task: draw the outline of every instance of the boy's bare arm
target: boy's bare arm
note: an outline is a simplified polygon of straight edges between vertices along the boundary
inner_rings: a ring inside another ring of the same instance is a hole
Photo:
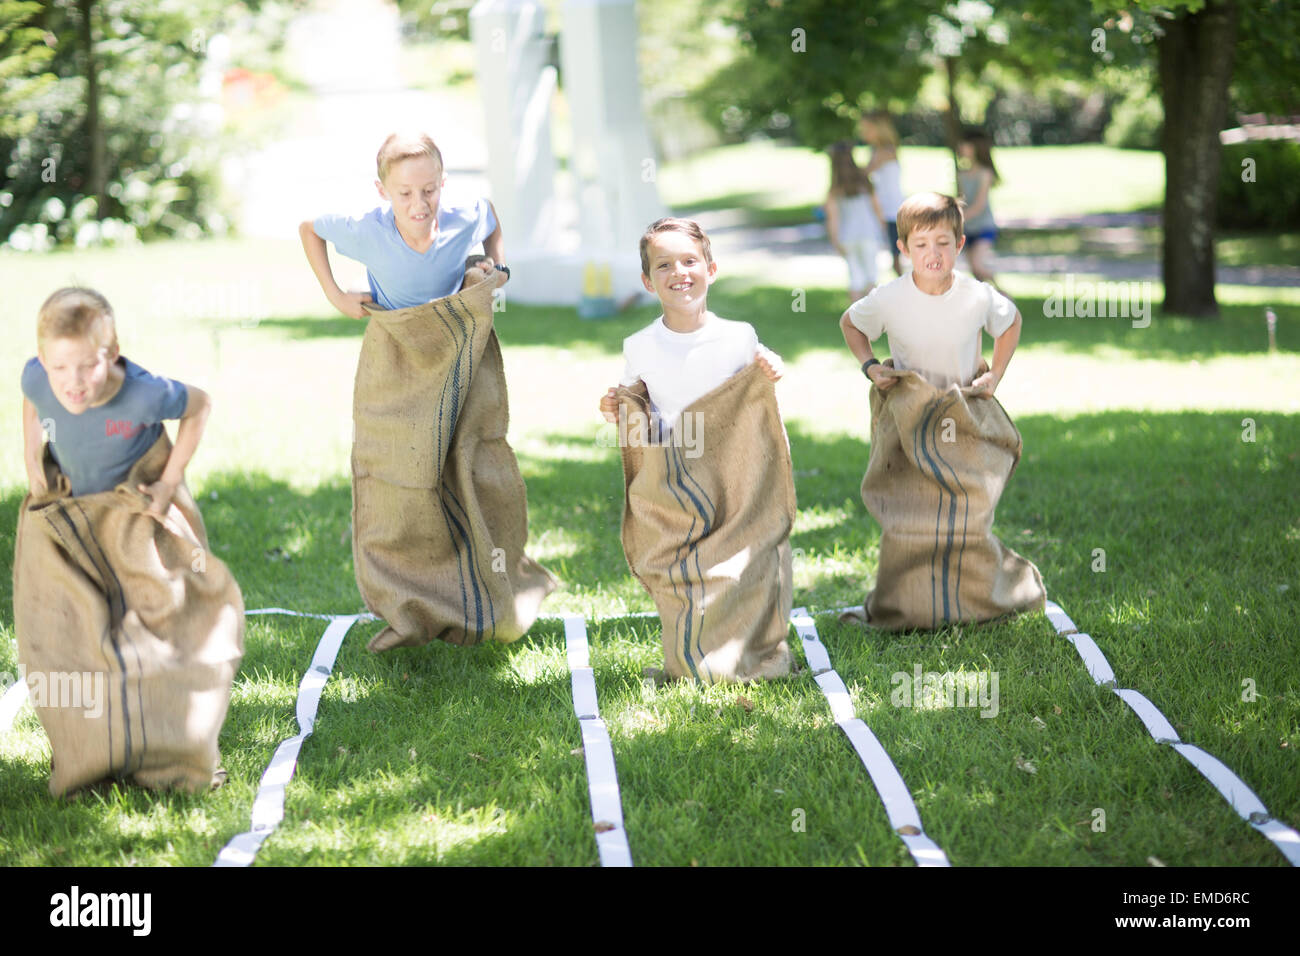
[[[1017,309],[1014,321],[995,341],[992,369],[972,381],[972,387],[983,390],[991,398],[1002,378],[1018,344],[1022,325],[1021,316]]]
[[[161,515],[166,514],[176,490],[184,479],[184,471],[194,454],[204,431],[211,407],[211,401],[206,392],[194,386],[186,385],[188,396],[186,410],[179,423],[176,441],[160,478],[151,485],[139,485],[139,490],[147,494],[151,499],[149,511]]]
[[[369,293],[347,293],[340,288],[332,275],[326,242],[316,234],[311,219],[301,222],[299,229],[300,236],[307,258],[316,277],[331,304],[346,316],[356,319],[365,319],[368,315],[361,304],[373,301]]]
[[[49,490],[45,480],[42,455],[44,433],[34,405],[24,397],[23,408],[24,463],[29,483],[29,489],[33,495],[43,494]]]
[[[829,241],[835,251],[841,255],[845,253],[839,239],[838,209],[833,195],[829,195],[824,206],[826,227]]]
[[[868,338],[851,322],[849,310],[844,310],[840,320],[840,327],[847,346],[861,365],[875,357]],[[870,367],[867,371],[867,376],[870,381],[883,391],[892,387],[898,379],[883,376],[878,374],[879,364]]]
[[[505,259],[503,233],[500,220],[496,213],[495,209],[489,201],[489,206],[497,222],[496,229],[483,241],[484,253],[492,260],[493,264],[506,264]]]

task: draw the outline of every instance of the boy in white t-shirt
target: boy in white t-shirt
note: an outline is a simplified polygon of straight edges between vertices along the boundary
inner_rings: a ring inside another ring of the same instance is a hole
[[[655,322],[624,340],[625,370],[620,384],[631,387],[639,380],[645,383],[661,436],[670,434],[683,410],[755,360],[773,382],[779,380],[784,369],[779,356],[759,344],[755,330],[748,322],[721,319],[706,309],[707,292],[717,273],[708,237],[695,221],[671,217],[660,219],[648,227],[640,242],[643,285],[658,297],[664,312]],[[600,410],[608,422],[616,422],[618,406],[615,388],[610,388],[600,401]]]
[[[964,242],[963,215],[958,199],[935,193],[920,193],[908,198],[898,210],[899,250],[910,258],[914,270],[880,287],[849,307],[839,321],[847,346],[861,364],[863,372],[883,392],[894,386],[897,379],[880,374],[870,343],[883,333],[887,335],[895,369],[915,371],[941,391],[952,385],[971,386],[990,398],[1001,380],[1018,343],[1023,320],[1012,302],[991,286],[953,269]],[[992,368],[980,373],[982,336],[986,330],[995,340]]]

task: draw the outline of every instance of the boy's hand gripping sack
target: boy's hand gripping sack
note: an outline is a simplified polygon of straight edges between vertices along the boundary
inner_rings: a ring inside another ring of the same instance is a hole
[[[436,638],[463,646],[491,639],[508,643],[522,637],[536,618],[542,601],[557,585],[550,572],[526,555],[527,515],[525,488],[513,450],[507,442],[508,402],[500,349],[492,324],[494,276],[454,295],[403,310],[372,310],[360,352],[354,395],[353,494],[353,549],[358,586],[368,608],[389,624],[369,644],[371,651],[424,644]]]
[[[790,673],[791,661],[787,638],[792,600],[791,533],[796,507],[788,441],[770,380],[753,363],[685,409],[671,435],[654,434],[646,387],[619,388],[618,435],[623,461],[626,495],[621,537],[630,569],[654,599],[660,614],[667,675],[709,683],[782,677]]]
[[[871,387],[871,449],[861,489],[864,504],[882,528],[876,584],[866,597],[865,616],[869,625],[889,629],[934,628],[949,622],[991,620],[1011,613],[1044,608],[1046,596],[1041,576],[1033,564],[1000,542],[991,530],[998,501],[1019,460],[1022,442],[1019,432],[999,402],[955,385],[941,392],[914,372],[899,372],[888,366],[883,373],[898,380],[887,392]]]
[[[46,450],[47,495],[25,497],[19,516],[14,571],[14,607],[19,656],[32,702],[53,750],[50,792],[59,795],[110,777],[128,777],[145,786],[201,790],[212,785],[219,763],[218,736],[228,710],[233,679],[243,655],[244,609],[240,589],[223,562],[207,550],[206,533],[199,511],[184,483],[178,488],[165,517],[148,514],[149,500],[137,487],[158,480],[172,447],[164,434],[134,466],[124,482],[111,491],[74,497]]]

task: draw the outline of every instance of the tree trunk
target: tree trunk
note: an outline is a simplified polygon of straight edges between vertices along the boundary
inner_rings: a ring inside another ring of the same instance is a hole
[[[945,131],[949,147],[953,155],[955,188],[960,192],[960,164],[959,147],[962,137],[962,130],[956,98],[957,74],[957,57],[943,57],[947,86],[947,107],[943,114]]]
[[[1162,275],[1165,287],[1164,312],[1197,317],[1218,317],[1219,311],[1215,295],[1215,265],[1214,242],[1217,190],[1221,159],[1220,132],[1226,119],[1236,37],[1237,13],[1233,0],[1212,0],[1196,14],[1181,14],[1165,24],[1165,35],[1158,40],[1159,71],[1164,117],[1162,148],[1166,165],[1166,187],[1163,221]]]
[[[107,177],[103,133],[100,121],[98,79],[92,27],[93,0],[77,0],[80,21],[79,26],[82,48],[86,58],[86,129],[90,151],[87,181],[87,193],[96,197],[96,218],[102,220],[107,216]]]

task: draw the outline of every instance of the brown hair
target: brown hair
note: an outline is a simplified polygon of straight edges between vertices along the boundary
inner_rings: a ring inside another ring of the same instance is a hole
[[[830,191],[838,196],[851,197],[864,193],[874,194],[874,188],[869,177],[863,169],[856,164],[852,154],[852,142],[840,141],[830,147],[831,167],[831,180]]]
[[[650,272],[648,246],[653,237],[662,232],[669,231],[682,232],[700,243],[706,263],[712,263],[711,246],[709,239],[697,222],[688,219],[672,217],[665,217],[656,221],[649,226],[641,238],[639,246],[642,274],[648,277]]]
[[[444,169],[443,161],[440,151],[432,139],[426,133],[410,134],[392,133],[385,139],[376,157],[378,175],[381,182],[385,182],[393,164],[408,159],[426,156],[434,160],[441,174]]]
[[[890,114],[884,110],[875,110],[863,115],[860,120],[860,127],[864,127],[868,124],[876,132],[878,141],[873,140],[865,135],[867,129],[861,128],[865,138],[874,147],[882,146],[897,150],[900,139]]]
[[[39,310],[37,331],[38,347],[42,349],[46,341],[62,338],[86,338],[99,346],[114,350],[118,348],[113,311],[106,298],[90,288],[69,287],[58,290],[49,296]]]
[[[962,141],[971,145],[974,153],[974,160],[976,165],[990,170],[993,175],[993,184],[999,183],[1000,179],[991,157],[992,138],[983,130],[969,130],[963,136]]]
[[[943,226],[951,228],[956,237],[961,237],[964,232],[963,204],[960,200],[948,195],[931,192],[921,192],[908,197],[899,208],[897,218],[897,227],[900,241],[906,246],[911,232],[916,229],[930,229]]]

